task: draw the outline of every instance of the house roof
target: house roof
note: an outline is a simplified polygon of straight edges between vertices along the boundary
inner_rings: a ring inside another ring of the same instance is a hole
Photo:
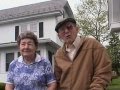
[[[27,5],[21,6],[8,9],[0,10],[0,21],[2,21],[18,18],[25,17],[41,14],[50,13],[57,12],[61,13],[63,12],[63,8],[66,9],[69,14],[73,16],[72,10],[71,9],[69,5],[67,0],[52,0],[50,1],[43,2]]]

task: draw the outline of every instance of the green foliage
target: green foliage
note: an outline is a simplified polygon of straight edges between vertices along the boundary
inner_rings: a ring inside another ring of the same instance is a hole
[[[0,83],[0,90],[5,90],[5,83]]]
[[[108,50],[112,60],[112,66],[113,70],[117,72],[118,75],[119,73],[118,67],[119,69],[120,66],[120,62],[119,64],[120,60],[119,58],[120,56],[120,44],[119,35],[116,33],[111,33],[111,35],[109,43]]]
[[[81,0],[81,4],[77,7],[77,10],[76,19],[81,29],[83,34],[86,35],[91,35],[95,37],[95,38],[101,42],[107,41],[106,40],[107,36],[109,32],[108,31],[108,13],[107,15],[108,11],[107,0]]]

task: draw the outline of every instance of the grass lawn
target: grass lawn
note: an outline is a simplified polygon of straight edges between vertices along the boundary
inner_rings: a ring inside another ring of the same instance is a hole
[[[107,90],[120,90],[120,77],[119,77],[115,79],[113,79],[111,84],[108,88]]]

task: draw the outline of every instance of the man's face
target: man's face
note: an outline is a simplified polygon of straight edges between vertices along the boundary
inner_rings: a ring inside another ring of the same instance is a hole
[[[59,38],[63,40],[66,44],[72,44],[74,41],[77,35],[78,31],[78,29],[75,24],[71,22],[68,22],[66,23],[59,28],[58,30],[58,34]]]

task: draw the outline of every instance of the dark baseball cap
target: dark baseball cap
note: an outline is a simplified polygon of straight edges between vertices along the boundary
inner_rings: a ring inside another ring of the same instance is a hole
[[[64,24],[68,22],[72,22],[72,23],[76,24],[76,22],[74,18],[65,18],[63,19],[57,23],[56,28],[55,26],[55,31],[58,33],[59,28]]]

